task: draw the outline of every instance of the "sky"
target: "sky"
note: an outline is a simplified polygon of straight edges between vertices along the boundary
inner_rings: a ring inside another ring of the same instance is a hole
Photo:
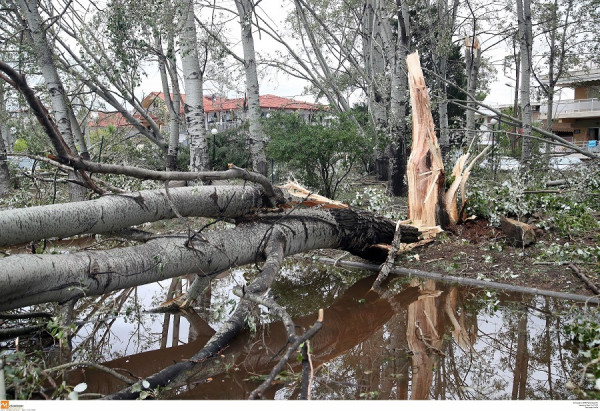
[[[489,49],[485,49],[485,42],[483,40],[484,56],[495,60],[497,72],[497,79],[490,84],[490,93],[484,101],[491,105],[505,105],[513,103],[515,82],[511,78],[504,76],[501,64],[502,56],[511,53],[502,42]],[[312,102],[316,100],[314,96],[304,94],[304,90],[308,83],[296,78],[292,78],[281,72],[277,73],[274,69],[270,69],[267,75],[262,75],[260,79],[260,95],[270,94]],[[259,6],[261,15],[266,17],[271,25],[278,27],[282,27],[291,7],[291,2],[284,2],[280,0],[263,0]],[[284,52],[283,47],[265,34],[259,35],[255,32],[254,39],[257,55],[272,55],[278,51]],[[160,79],[156,70],[149,69],[149,78],[141,84],[145,94],[160,90]],[[237,18],[231,18],[227,27],[229,38],[237,39],[241,36]],[[226,97],[243,97],[244,81],[243,75],[238,81],[237,91],[230,91]],[[207,81],[205,88],[205,94],[217,93],[222,94]],[[231,0],[219,2],[224,7],[235,10],[235,6]],[[238,55],[243,56],[239,40],[232,48]],[[359,97],[354,97],[350,102],[356,102]],[[570,98],[568,92],[562,98]],[[259,67],[259,71],[264,71],[264,68]]]

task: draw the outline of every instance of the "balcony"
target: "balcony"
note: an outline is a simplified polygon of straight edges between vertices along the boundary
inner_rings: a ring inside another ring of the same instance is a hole
[[[553,108],[553,119],[576,118],[589,118],[600,117],[600,100],[595,98],[589,99],[555,101]],[[539,120],[547,118],[547,103],[540,103],[540,115]]]

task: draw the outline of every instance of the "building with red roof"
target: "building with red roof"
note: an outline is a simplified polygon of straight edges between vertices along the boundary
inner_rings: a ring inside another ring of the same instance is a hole
[[[207,130],[212,127],[216,127],[221,129],[225,129],[238,126],[242,121],[246,119],[247,107],[247,100],[243,98],[228,99],[220,96],[204,96],[203,101],[205,116],[205,123]],[[295,112],[306,117],[307,120],[311,120],[315,113],[324,110],[324,106],[283,97],[268,94],[259,97],[260,106],[264,116],[268,116],[269,111],[278,111]],[[165,104],[164,93],[160,92],[152,92],[142,100],[142,106],[151,114],[158,118],[157,123],[161,127],[169,121]],[[183,118],[184,112],[185,94],[181,95],[182,101],[180,109],[180,113]]]
[[[239,127],[247,118],[247,100],[243,98],[230,99],[214,95],[210,97],[204,96],[203,101],[205,116],[205,124],[206,130],[213,129],[220,131]],[[270,111],[294,112],[304,117],[308,121],[313,121],[316,113],[326,110],[324,106],[268,94],[259,97],[262,115],[268,117]],[[142,100],[141,104],[145,111],[161,129],[168,126],[169,116],[164,97],[164,92],[152,92]],[[129,133],[135,133],[132,124],[119,112],[96,112],[88,123],[88,130],[92,131],[106,128],[110,126],[120,129],[129,129]],[[181,141],[185,141],[186,132],[184,111],[185,95],[181,95],[182,101],[180,109]],[[133,116],[143,125],[148,127],[148,121],[137,111]]]

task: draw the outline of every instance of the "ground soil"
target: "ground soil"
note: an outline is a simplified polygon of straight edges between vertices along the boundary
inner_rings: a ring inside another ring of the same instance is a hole
[[[397,266],[460,277],[480,279],[526,287],[590,296],[595,295],[574,273],[564,261],[559,264],[543,258],[543,250],[553,243],[562,244],[568,241],[572,244],[576,241],[590,245],[596,244],[599,232],[591,232],[581,238],[573,239],[558,238],[555,232],[538,230],[536,243],[524,248],[509,245],[504,234],[498,228],[492,227],[484,218],[469,221],[439,235],[434,241],[399,255],[396,261]],[[579,262],[575,264],[593,283],[600,287],[599,267]]]

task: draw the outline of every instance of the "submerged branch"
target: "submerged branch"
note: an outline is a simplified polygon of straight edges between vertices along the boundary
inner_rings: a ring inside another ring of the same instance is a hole
[[[245,320],[253,305],[248,299],[242,299],[234,312],[217,333],[212,336],[202,349],[189,360],[172,365],[145,379],[149,383],[148,390],[161,386],[184,384],[200,369],[205,361],[221,352],[227,345],[241,330],[245,324]],[[263,269],[257,278],[243,290],[246,294],[258,296],[266,294],[279,271],[284,255],[284,250],[286,239],[279,229],[275,229],[268,238],[265,248],[266,259]],[[114,394],[108,396],[103,399],[134,399],[139,396],[139,392],[132,392],[131,386]]]
[[[546,296],[562,299],[595,304],[600,304],[598,297],[588,297],[581,295],[519,286],[475,279],[459,277],[413,269],[395,267],[390,270],[391,273],[432,279],[445,282],[467,285],[485,288],[497,289],[503,291]],[[320,257],[315,260],[326,264],[335,264],[339,266],[356,269],[362,269],[376,272],[380,270],[380,266],[371,264],[349,261],[337,261],[333,259],[324,257]]]
[[[123,375],[108,367],[102,365],[87,361],[78,361],[64,364],[43,370],[42,372],[47,374],[64,370],[71,368],[86,367],[92,367],[109,374],[114,377],[128,384],[133,384],[137,382],[136,380],[133,380]]]

